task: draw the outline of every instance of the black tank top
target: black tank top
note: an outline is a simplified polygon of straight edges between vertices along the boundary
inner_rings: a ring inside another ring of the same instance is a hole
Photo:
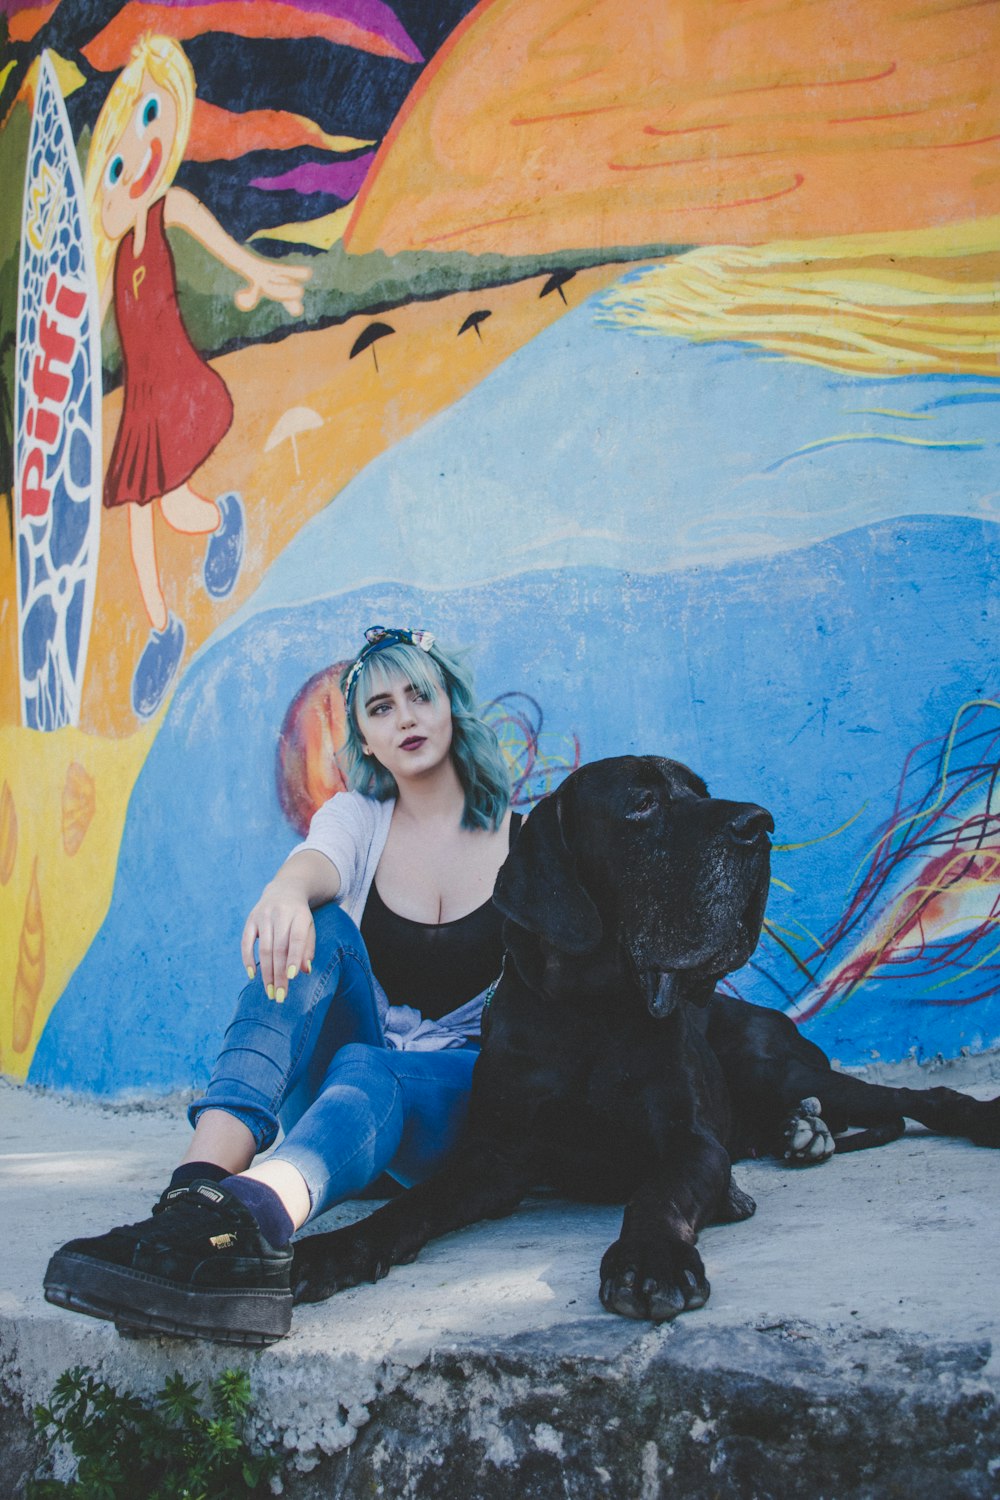
[[[500,972],[502,957],[502,915],[490,900],[455,921],[435,924],[423,923],[400,916],[385,905],[374,881],[368,894],[360,928],[375,973],[391,1004],[414,1005],[426,1019],[437,1020],[484,991]],[[511,816],[509,835],[511,842],[521,822],[520,813]]]

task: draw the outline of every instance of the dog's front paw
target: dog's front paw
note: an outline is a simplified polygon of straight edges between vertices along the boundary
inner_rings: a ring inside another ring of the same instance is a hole
[[[818,1099],[811,1097],[801,1101],[786,1120],[783,1131],[783,1158],[792,1165],[813,1165],[827,1160],[834,1154],[836,1147],[833,1135],[821,1117],[821,1105]]]
[[[291,1280],[295,1303],[321,1301],[338,1292],[365,1282],[374,1282],[386,1274],[393,1262],[369,1239],[351,1226],[333,1232],[310,1235],[295,1243]]]
[[[702,1307],[708,1299],[710,1290],[700,1255],[694,1247],[681,1242],[655,1243],[619,1240],[610,1247],[602,1259],[600,1297],[605,1308],[626,1317],[658,1323],[671,1320],[683,1312]]]

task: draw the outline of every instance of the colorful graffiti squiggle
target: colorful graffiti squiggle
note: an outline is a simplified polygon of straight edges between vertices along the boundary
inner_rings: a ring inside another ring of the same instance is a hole
[[[913,748],[904,765],[891,817],[878,832],[842,916],[823,941],[802,959],[775,933],[770,934],[808,977],[809,986],[789,1009],[798,1021],[808,1020],[833,1002],[843,1002],[869,980],[902,980],[925,1005],[966,1006],[1000,991],[1000,943],[993,943],[1000,914],[1000,702],[983,697],[961,705],[946,735]],[[961,995],[947,994],[961,980]],[[832,969],[821,979],[820,970],[832,962]]]
[[[512,805],[516,808],[528,808],[553,790],[564,777],[579,766],[581,759],[580,741],[575,733],[563,736],[550,737],[543,734],[544,716],[540,705],[529,694],[513,691],[501,695],[484,705],[483,718],[493,727],[511,771],[512,781]]]

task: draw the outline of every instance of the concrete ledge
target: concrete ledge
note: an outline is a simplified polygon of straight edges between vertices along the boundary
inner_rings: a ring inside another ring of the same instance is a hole
[[[833,1500],[993,1499],[1000,1491],[1000,1285],[996,1257],[1000,1220],[997,1154],[916,1132],[887,1147],[796,1172],[770,1162],[743,1163],[736,1178],[759,1202],[754,1220],[705,1232],[701,1246],[714,1290],[708,1307],[659,1330],[604,1315],[596,1297],[599,1255],[617,1233],[620,1211],[533,1196],[514,1217],[447,1237],[379,1283],[297,1311],[291,1337],[259,1354],[182,1341],[121,1339],[110,1325],[52,1309],[41,1298],[41,1277],[49,1252],[71,1235],[95,1232],[146,1214],[185,1138],[173,1111],[121,1111],[4,1086],[0,1090],[6,1264],[0,1280],[1,1497],[19,1495],[33,1462],[28,1413],[64,1368],[82,1363],[123,1388],[150,1393],[175,1369],[202,1380],[236,1364],[251,1371],[259,1439],[283,1445],[290,1459],[285,1493],[303,1497],[597,1497],[648,1500],[661,1496]],[[347,1204],[328,1218],[343,1223],[371,1207]]]

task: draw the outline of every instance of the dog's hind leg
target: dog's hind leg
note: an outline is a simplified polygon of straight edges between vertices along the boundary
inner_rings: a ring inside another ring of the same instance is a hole
[[[799,1101],[814,1098],[820,1102],[820,1116],[836,1139],[838,1153],[895,1140],[902,1132],[901,1119],[910,1118],[939,1134],[965,1137],[983,1146],[1000,1148],[1000,1099],[982,1101],[948,1088],[912,1089],[879,1085],[833,1071],[824,1053],[800,1034],[788,1016],[717,993],[709,1010],[707,1038],[722,1066],[740,1121],[741,1148],[783,1152],[782,1139],[788,1118],[800,1112]],[[861,1137],[841,1135],[851,1127],[865,1129]]]
[[[964,1137],[982,1146],[1000,1148],[1000,1098],[984,1102],[948,1088],[910,1089],[871,1084],[848,1075],[830,1072],[817,1081],[815,1092],[822,1101],[822,1112],[836,1134],[850,1126],[868,1127],[876,1133],[890,1132],[883,1139],[893,1139],[903,1132],[898,1127],[902,1117],[912,1119],[938,1134]],[[872,1138],[850,1146],[851,1136],[842,1142],[838,1138],[838,1151],[857,1149],[862,1145],[882,1143]]]
[[[905,1129],[905,1121],[902,1114],[867,1128],[835,1136],[822,1117],[822,1105],[817,1097],[804,1098],[785,1121],[783,1159],[793,1166],[810,1166],[829,1160],[831,1156],[884,1145],[903,1136]]]

